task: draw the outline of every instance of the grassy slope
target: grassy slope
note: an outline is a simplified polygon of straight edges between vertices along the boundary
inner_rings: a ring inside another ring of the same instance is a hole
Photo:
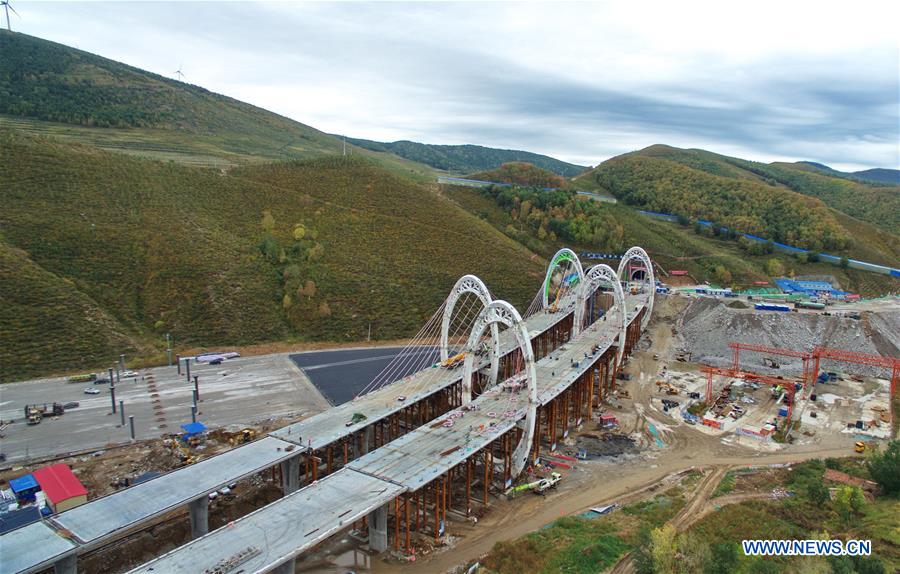
[[[566,177],[574,176],[585,171],[585,167],[564,162],[551,157],[520,150],[506,150],[473,145],[436,145],[405,141],[385,143],[361,139],[348,139],[358,146],[376,151],[389,152],[414,161],[426,164],[438,169],[460,174],[495,169],[504,163],[513,162],[527,162]]]
[[[634,155],[666,159],[715,175],[764,183],[771,187],[778,187],[820,199],[829,206],[835,209],[895,234],[900,230],[900,187],[882,184],[868,185],[862,182],[852,180],[837,172],[831,173],[808,164],[778,162],[767,164],[725,156],[698,149],[682,149],[656,144],[640,151]]]
[[[53,135],[119,152],[204,167],[224,168],[254,162],[314,157],[341,153],[343,144],[339,139],[293,120],[193,85],[161,76],[66,46],[23,34],[0,31],[0,109],[0,125],[44,135]],[[395,155],[354,148],[357,154],[372,157],[393,171],[420,178],[432,178],[434,169]]]
[[[821,538],[826,531],[829,538],[872,540],[874,556],[863,559],[881,562],[885,572],[896,572],[900,564],[900,532],[898,526],[900,503],[897,498],[882,496],[864,506],[862,512],[847,522],[840,520],[830,500],[822,504],[812,502],[807,493],[809,483],[821,482],[825,467],[821,460],[796,464],[792,470],[768,481],[761,489],[764,493],[779,486],[796,494],[791,498],[776,500],[752,500],[726,506],[699,519],[686,531],[707,546],[725,545],[735,547],[734,564],[717,564],[712,556],[708,566],[719,566],[719,570],[739,574],[767,572],[803,573],[836,571],[822,558],[776,557],[745,557],[740,549],[740,540],[799,539]],[[628,551],[636,550],[641,541],[636,534],[640,528],[655,528],[672,518],[685,503],[684,496],[677,487],[650,500],[633,503],[602,517],[590,519],[574,516],[563,517],[539,530],[510,541],[498,542],[481,562],[483,566],[477,572],[485,574],[503,574],[567,572],[590,573],[604,571]],[[839,464],[859,468],[856,460],[840,459]],[[860,475],[851,468],[843,468],[848,473]],[[683,538],[679,538],[679,551],[683,550]]]
[[[413,334],[444,297],[455,279],[467,272],[480,274],[494,291],[520,305],[531,296],[541,274],[541,265],[531,254],[484,223],[417,184],[362,159],[321,158],[284,165],[246,168],[225,176],[208,170],[144,160],[0,128],[0,226],[3,230],[3,262],[0,298],[22,302],[13,316],[3,318],[4,354],[0,366],[0,381],[75,367],[71,357],[86,352],[86,364],[102,366],[121,351],[161,346],[162,333],[171,332],[178,343],[202,345],[238,344],[283,338],[341,340],[362,338],[371,318],[374,338],[392,338]],[[270,209],[276,220],[275,235],[286,237],[296,222],[318,230],[325,257],[305,271],[316,276],[318,290],[307,306],[315,310],[324,302],[332,309],[330,318],[313,312],[297,317],[284,314],[279,270],[259,255],[262,212]],[[33,304],[38,292],[59,303],[42,308]],[[38,364],[34,348],[55,349],[46,362]],[[89,327],[90,322],[112,328],[103,338]],[[53,329],[66,325],[65,338]]]
[[[793,258],[778,254],[755,256],[745,253],[736,242],[697,236],[692,228],[645,217],[627,206],[604,204],[604,208],[610,212],[624,229],[625,246],[639,245],[645,248],[650,256],[665,269],[687,269],[695,279],[715,281],[709,269],[717,265],[723,265],[733,274],[735,283],[740,286],[750,286],[753,281],[768,279],[765,269],[766,262],[773,257],[781,260],[787,271],[793,270],[797,275],[834,275],[844,288],[870,296],[877,296],[897,289],[897,281],[889,277],[851,269],[844,270],[827,263],[800,263]],[[563,244],[546,241],[540,241],[515,221],[498,205],[472,188],[444,187],[446,195],[470,212],[491,223],[499,230],[516,239],[538,253],[548,257]],[[873,231],[872,238],[893,239],[868,225],[862,228]],[[598,246],[586,245],[570,245],[577,251],[596,251]],[[861,256],[877,254],[862,251]]]

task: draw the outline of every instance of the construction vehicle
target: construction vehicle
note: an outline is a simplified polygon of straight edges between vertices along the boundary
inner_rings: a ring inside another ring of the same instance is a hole
[[[539,481],[532,489],[536,494],[544,494],[548,490],[556,486],[562,480],[562,474],[553,471],[550,476]]]
[[[566,288],[562,287],[557,290],[555,298],[553,302],[550,306],[549,311],[551,313],[557,313],[558,309],[559,302],[562,296],[565,289]]]
[[[38,404],[24,406],[24,414],[28,425],[35,425],[40,423],[43,417],[48,416],[60,416],[64,414],[64,408],[62,404],[58,403],[53,403],[51,407],[48,407],[47,404],[39,405]]]
[[[232,434],[229,438],[229,444],[233,446],[236,444],[242,444],[251,442],[255,439],[256,435],[256,431],[251,428],[245,428],[240,431]]]
[[[27,406],[25,408],[25,415],[26,421],[28,425],[35,425],[40,423],[42,419],[42,412],[35,407]]]
[[[84,374],[72,376],[67,378],[67,383],[80,383],[91,382],[95,381],[98,377],[96,373],[91,373],[87,374]]]
[[[876,446],[874,442],[862,441],[857,441],[854,445],[854,453],[864,453],[868,450],[875,450]]]
[[[467,353],[462,352],[447,359],[441,363],[441,366],[448,369],[453,369],[463,364]]]

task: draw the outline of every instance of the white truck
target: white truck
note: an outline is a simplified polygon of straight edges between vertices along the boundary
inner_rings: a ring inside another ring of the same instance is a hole
[[[544,494],[548,490],[556,486],[562,480],[562,474],[553,471],[550,476],[541,480],[533,487],[533,491],[537,494]]]

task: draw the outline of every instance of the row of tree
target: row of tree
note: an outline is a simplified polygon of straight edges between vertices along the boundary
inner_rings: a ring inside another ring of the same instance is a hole
[[[579,200],[573,191],[560,189],[550,190],[531,187],[509,186],[490,186],[480,190],[484,195],[491,198],[510,215],[512,220],[527,228],[541,240],[553,242],[559,240],[578,245],[589,245],[596,249],[621,250],[624,246],[624,227],[606,210],[599,203]]]

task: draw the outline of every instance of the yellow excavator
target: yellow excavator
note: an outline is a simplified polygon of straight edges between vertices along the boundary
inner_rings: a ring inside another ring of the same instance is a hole
[[[454,368],[462,364],[467,354],[463,352],[450,357],[441,363],[441,366],[450,369]]]
[[[564,293],[565,289],[564,287],[560,287],[557,291],[556,296],[553,302],[550,306],[549,311],[551,313],[556,313],[558,310],[559,301],[560,301]]]

